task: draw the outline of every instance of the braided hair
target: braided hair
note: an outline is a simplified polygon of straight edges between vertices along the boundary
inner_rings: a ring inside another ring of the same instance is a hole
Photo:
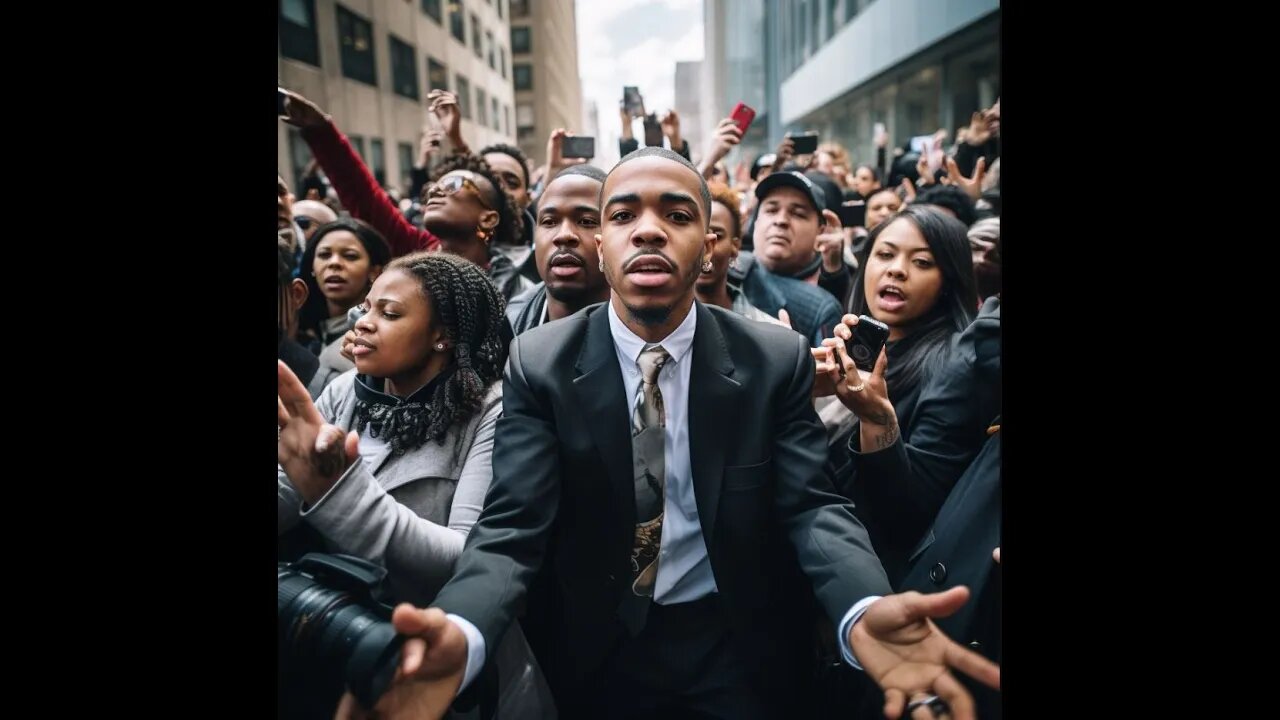
[[[451,154],[440,164],[430,177],[432,184],[451,171],[464,170],[475,173],[485,178],[494,189],[497,197],[496,210],[499,215],[499,221],[492,238],[494,243],[513,246],[519,242],[523,233],[523,220],[513,198],[507,193],[503,184],[486,161],[481,157],[469,154]],[[424,186],[421,202],[425,205],[431,185]]]
[[[507,355],[507,343],[501,331],[505,323],[505,303],[484,271],[473,263],[453,254],[441,252],[419,252],[400,257],[387,266],[387,271],[398,270],[416,277],[422,283],[422,291],[432,302],[435,318],[442,324],[453,347],[454,366],[448,379],[437,385],[428,402],[420,408],[426,412],[407,415],[393,407],[358,404],[357,429],[361,432],[372,421],[396,454],[418,447],[429,439],[442,444],[451,427],[465,423],[479,410],[488,387],[501,379]]]

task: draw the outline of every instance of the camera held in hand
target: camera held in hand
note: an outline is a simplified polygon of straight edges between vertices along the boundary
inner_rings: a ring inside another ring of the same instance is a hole
[[[392,607],[378,600],[386,569],[352,556],[310,553],[293,563],[278,563],[278,717],[332,717],[344,689],[351,692],[364,708],[371,708],[390,685],[401,659],[402,637],[397,634],[390,621]]]

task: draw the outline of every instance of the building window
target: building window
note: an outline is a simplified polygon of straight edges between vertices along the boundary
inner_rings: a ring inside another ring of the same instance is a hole
[[[320,66],[314,0],[282,0],[279,6],[279,39],[281,52],[283,56],[316,66]]]
[[[498,15],[500,19],[504,19],[504,12],[503,7],[505,3],[505,0],[497,0],[496,6]]]
[[[499,47],[499,63],[502,76],[504,80],[508,78],[506,53],[505,48]]]
[[[532,129],[536,124],[534,106],[528,103],[518,103],[516,110],[516,121],[518,129]]]
[[[511,27],[511,42],[513,54],[520,53],[527,53],[531,52],[531,29],[528,27]]]
[[[485,91],[481,88],[477,88],[477,111],[478,121],[481,126],[486,126],[488,123],[487,99]]]
[[[376,66],[371,23],[338,4],[336,10],[341,51],[341,68],[344,76],[377,87]]]
[[[386,174],[383,141],[379,139],[371,139],[370,144],[371,155],[370,164],[375,179],[380,186],[386,187]]]
[[[459,42],[465,45],[466,41],[465,37],[464,16],[460,0],[450,0],[449,6],[450,14],[450,31],[453,37]]]
[[[501,131],[500,123],[499,104],[496,98],[491,98],[492,125],[495,131]]]
[[[483,52],[480,27],[478,18],[475,14],[471,14],[471,34],[473,50],[477,58],[483,59]]]
[[[488,55],[488,63],[491,69],[496,69],[496,59],[494,39],[492,32],[486,31],[485,34],[486,44]]]
[[[523,18],[529,16],[529,4],[528,0],[510,0],[510,16],[513,18]]]
[[[428,79],[428,90],[442,90],[446,91],[450,90],[447,67],[432,58],[427,57]]]
[[[412,181],[411,172],[413,165],[413,148],[411,144],[402,142],[397,144],[397,150],[399,162],[400,178],[403,193],[407,194],[410,190],[412,186]]]
[[[532,90],[533,80],[533,76],[532,65],[527,63],[515,63],[513,67],[514,86],[516,90]]]
[[[420,97],[418,80],[416,70],[415,52],[412,46],[401,41],[393,36],[389,36],[390,42],[393,88],[395,93],[407,98],[417,101]]]
[[[507,135],[511,135],[510,107],[506,105],[503,106],[504,124],[504,128],[503,132]]]
[[[362,136],[354,135],[349,135],[348,138],[350,143],[362,160],[366,158],[364,139]]]
[[[459,74],[457,77],[457,98],[462,118],[470,120],[472,116],[471,109],[471,101],[470,86],[468,80],[463,76]]]
[[[442,22],[441,5],[440,0],[422,0],[421,7],[423,12],[434,20],[439,24],[443,24]]]

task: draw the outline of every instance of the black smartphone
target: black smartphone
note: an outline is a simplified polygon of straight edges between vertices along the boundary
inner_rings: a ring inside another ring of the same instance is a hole
[[[846,342],[846,350],[858,368],[868,372],[872,371],[881,351],[889,336],[890,330],[887,325],[866,315],[859,315],[858,324],[852,328],[852,338]]]
[[[623,98],[626,111],[633,117],[639,117],[642,113],[643,102],[637,86],[624,86]]]
[[[866,214],[866,202],[859,200],[854,201],[847,201],[835,208],[836,213],[840,220],[843,227],[848,228],[864,226]]]
[[[288,97],[286,93],[283,89],[278,87],[278,117],[287,117],[286,102]]]
[[[661,125],[657,118],[656,114],[652,113],[644,117],[645,146],[663,146],[663,135]]]
[[[805,133],[805,134],[790,136],[794,144],[794,155],[808,155],[816,152],[818,144],[818,133]]]
[[[594,157],[594,150],[595,138],[591,136],[565,136],[562,141],[562,157],[567,158],[581,158],[590,159]]]

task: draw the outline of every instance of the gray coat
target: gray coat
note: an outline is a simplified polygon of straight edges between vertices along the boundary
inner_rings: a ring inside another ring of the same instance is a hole
[[[282,468],[278,467],[278,531],[281,535],[303,520],[311,524],[326,540],[333,551],[357,556],[385,567],[392,596],[397,600],[426,606],[452,574],[455,561],[461,553],[467,535],[480,513],[492,477],[491,460],[495,424],[502,411],[502,384],[496,381],[486,394],[480,409],[465,425],[451,429],[442,445],[432,441],[397,458],[387,450],[374,457],[361,457],[320,501],[306,509]],[[336,378],[324,391],[315,405],[325,420],[348,431],[355,428],[354,369]]]

